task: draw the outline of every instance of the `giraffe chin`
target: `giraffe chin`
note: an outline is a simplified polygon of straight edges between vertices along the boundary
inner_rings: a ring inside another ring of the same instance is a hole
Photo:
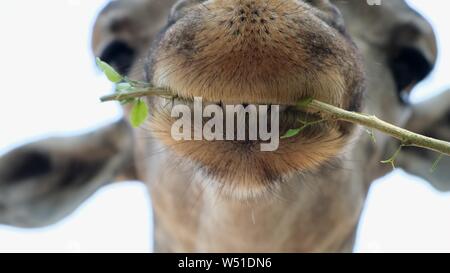
[[[264,197],[276,191],[280,184],[293,175],[313,171],[329,161],[339,156],[353,134],[343,132],[336,123],[325,123],[306,128],[297,135],[290,138],[280,139],[278,149],[271,151],[261,151],[261,141],[243,140],[245,141],[193,140],[174,139],[172,132],[172,126],[176,120],[171,115],[170,107],[156,107],[149,122],[150,131],[155,138],[173,154],[178,166],[189,166],[185,169],[193,173],[206,186],[221,195],[239,199],[251,199]],[[288,120],[295,119],[296,115],[290,111],[285,111],[280,114],[281,133],[285,133],[290,126]]]

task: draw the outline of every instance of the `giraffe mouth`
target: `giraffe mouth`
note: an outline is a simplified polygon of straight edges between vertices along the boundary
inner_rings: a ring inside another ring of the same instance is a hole
[[[279,140],[297,137],[297,134],[288,136],[288,131],[305,131],[309,137],[319,133],[324,129],[321,123],[325,123],[318,114],[305,111],[293,105],[285,105],[273,103],[261,104],[246,102],[235,104],[223,101],[205,101],[200,98],[188,98],[179,97],[172,99],[160,98],[158,102],[152,101],[158,105],[159,112],[170,112],[173,121],[182,114],[187,114],[176,110],[178,108],[189,109],[189,119],[188,124],[192,127],[188,130],[194,131],[197,128],[204,128],[206,124],[211,123],[211,119],[216,119],[214,125],[216,131],[218,126],[222,131],[217,133],[215,138],[208,141],[226,141],[248,146],[252,144],[257,145],[268,141],[260,137],[258,129],[264,128],[269,131],[277,131],[274,135]],[[186,141],[202,140],[190,136]],[[251,138],[252,130],[256,133],[257,137]],[[197,120],[199,124],[194,124]],[[239,136],[239,132],[244,134]]]

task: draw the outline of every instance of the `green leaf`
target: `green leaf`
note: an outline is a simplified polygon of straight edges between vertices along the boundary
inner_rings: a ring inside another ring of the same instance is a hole
[[[100,58],[96,58],[96,62],[98,66],[103,72],[110,81],[114,83],[118,83],[123,80],[123,78],[115,69],[105,62],[103,62]]]
[[[298,135],[302,130],[302,128],[297,128],[299,129],[292,129],[288,130],[286,134],[285,135],[281,137],[281,139],[285,139],[294,137]]]
[[[308,97],[310,98],[306,98],[302,100],[297,103],[297,107],[302,108],[306,108],[312,103],[313,99],[314,98]]]
[[[148,116],[149,110],[147,105],[143,100],[139,99],[134,104],[130,114],[130,121],[133,127],[138,127],[142,125],[142,123],[144,123]]]
[[[130,83],[125,82],[123,83],[118,83],[116,86],[116,92],[128,92],[133,91],[133,88]]]
[[[121,100],[119,101],[121,105],[125,105],[135,102],[135,99],[130,98],[130,99]]]

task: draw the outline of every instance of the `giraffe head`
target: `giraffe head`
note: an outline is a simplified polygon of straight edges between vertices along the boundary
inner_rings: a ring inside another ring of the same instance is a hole
[[[241,195],[257,195],[275,187],[286,178],[295,173],[313,170],[341,155],[352,136],[353,128],[349,124],[328,122],[306,129],[295,138],[281,140],[276,151],[260,152],[260,141],[180,141],[173,138],[171,130],[174,120],[170,114],[175,104],[185,104],[190,107],[194,97],[201,97],[204,102],[225,108],[230,104],[257,105],[280,105],[282,110],[280,114],[280,135],[285,134],[287,130],[300,127],[300,120],[315,118],[313,113],[303,113],[295,108],[296,103],[303,98],[312,97],[349,110],[360,110],[364,83],[363,71],[358,50],[346,30],[342,16],[337,8],[327,0],[308,1],[286,0],[257,0],[251,1],[231,0],[187,1],[175,2],[169,13],[169,20],[144,53],[142,76],[156,86],[169,89],[180,98],[174,102],[158,98],[147,99],[153,114],[147,125],[153,135],[170,150],[181,164],[197,169],[196,173],[226,191],[232,191]]]
[[[313,113],[304,113],[291,106],[304,97],[312,97],[349,110],[366,110],[398,125],[406,125],[413,109],[408,103],[408,94],[416,84],[426,77],[433,67],[437,56],[435,37],[429,23],[414,11],[403,1],[390,1],[379,6],[370,5],[365,1],[336,1],[320,0],[310,1],[288,0],[213,0],[147,1],[135,0],[130,4],[120,1],[113,2],[101,14],[94,30],[94,52],[132,77],[152,82],[156,86],[168,88],[180,98],[174,101],[157,98],[147,98],[153,115],[145,126],[181,166],[196,170],[195,174],[221,189],[242,196],[253,196],[269,192],[290,176],[316,171],[346,157],[359,135],[350,124],[337,122],[325,122],[304,130],[297,137],[281,140],[276,151],[260,152],[260,141],[179,141],[172,138],[171,127],[175,120],[170,116],[174,105],[183,104],[191,107],[193,97],[200,97],[207,103],[224,108],[230,104],[256,104],[281,105],[279,125],[281,135],[289,129],[301,127],[298,121],[315,117]],[[387,153],[389,139],[381,135],[373,157],[380,157]],[[125,47],[130,49],[134,56],[124,57]]]

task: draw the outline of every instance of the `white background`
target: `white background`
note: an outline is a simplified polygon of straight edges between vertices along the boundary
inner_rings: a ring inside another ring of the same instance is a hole
[[[2,80],[0,87],[0,125],[0,154],[20,144],[55,134],[66,135],[83,132],[117,119],[120,113],[118,106],[114,104],[99,104],[98,97],[110,91],[112,87],[98,72],[95,68],[89,47],[90,31],[97,12],[105,4],[105,0],[74,0],[70,1],[54,0],[37,1],[31,0],[4,1],[0,10],[0,76]],[[124,183],[107,187],[99,192],[72,215],[60,223],[44,229],[26,230],[0,226],[0,252],[17,251],[113,251],[151,251],[151,214],[150,203],[143,185],[136,183]],[[370,193],[359,233],[356,250],[361,252],[374,251],[450,251],[450,195],[436,192],[425,182],[398,171],[375,184]],[[450,32],[448,28],[449,1],[410,0],[412,4],[433,22],[439,37],[441,52],[439,64],[433,75],[416,89],[415,99],[420,100],[450,86],[449,72],[450,68]]]

